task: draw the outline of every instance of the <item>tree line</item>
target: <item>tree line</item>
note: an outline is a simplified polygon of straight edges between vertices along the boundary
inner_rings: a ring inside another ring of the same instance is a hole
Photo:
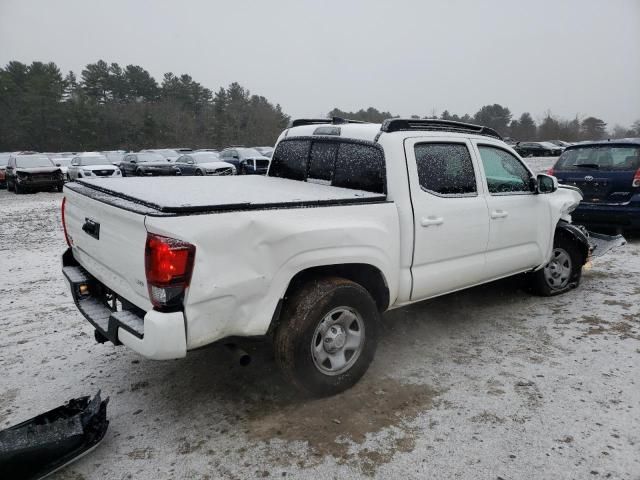
[[[135,150],[154,147],[220,147],[239,144],[252,145],[272,145],[279,134],[289,124],[289,118],[278,105],[273,105],[265,97],[253,94],[236,82],[214,93],[186,74],[165,73],[159,84],[148,71],[137,65],[122,66],[101,60],[85,67],[78,78],[74,72],[63,75],[55,63],[34,62],[28,65],[13,60],[0,70],[0,151],[28,150],[43,151],[80,151],[118,149]]]
[[[577,117],[568,120],[556,117],[551,112],[547,112],[540,123],[536,123],[529,111],[514,119],[509,109],[498,104],[482,106],[474,115],[465,114],[460,116],[445,110],[439,115],[424,116],[412,115],[413,119],[439,119],[457,121],[482,125],[492,128],[503,136],[522,141],[549,140],[554,140],[558,139],[572,142],[584,140],[596,140],[612,138],[640,137],[640,120],[635,121],[631,127],[627,128],[617,125],[608,131],[606,121],[596,117],[588,116],[581,119]],[[386,118],[397,117],[388,112],[381,112],[370,106],[367,110],[361,110],[354,112],[347,112],[336,108],[329,112],[328,117],[333,116],[371,122],[380,122]]]
[[[165,73],[159,83],[146,69],[136,65],[122,66],[100,60],[84,67],[78,78],[72,70],[64,76],[55,63],[34,62],[29,65],[13,60],[0,70],[0,151],[28,150],[45,151],[77,151],[118,149],[135,150],[154,147],[223,147],[229,145],[272,145],[279,134],[289,124],[289,116],[263,96],[255,95],[236,82],[213,93],[187,74]],[[604,120],[591,116],[567,120],[555,117],[549,111],[538,125],[529,112],[515,119],[508,108],[495,104],[484,106],[473,115],[466,114],[459,116],[446,110],[439,115],[412,118],[437,118],[481,124],[493,128],[503,135],[519,140],[536,140],[561,139],[569,141],[640,136],[640,119],[628,128],[616,125],[609,131]],[[379,123],[396,115],[371,107],[349,113],[336,108],[327,115]]]

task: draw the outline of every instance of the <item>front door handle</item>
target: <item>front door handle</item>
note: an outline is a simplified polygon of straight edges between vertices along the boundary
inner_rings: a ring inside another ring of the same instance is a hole
[[[444,220],[443,217],[428,216],[430,217],[422,218],[421,221],[421,226],[426,227],[431,226],[435,226],[443,224]]]
[[[504,218],[508,216],[508,212],[503,210],[493,210],[491,213],[491,218],[494,219]]]

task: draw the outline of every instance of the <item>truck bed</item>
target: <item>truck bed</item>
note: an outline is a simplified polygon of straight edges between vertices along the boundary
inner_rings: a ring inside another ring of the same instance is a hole
[[[147,215],[158,216],[195,213],[210,213],[246,210],[343,205],[362,203],[386,202],[386,195],[319,184],[265,176],[195,177],[182,178],[170,177],[98,179],[93,180],[85,179],[66,185],[66,188],[103,202],[128,210]]]

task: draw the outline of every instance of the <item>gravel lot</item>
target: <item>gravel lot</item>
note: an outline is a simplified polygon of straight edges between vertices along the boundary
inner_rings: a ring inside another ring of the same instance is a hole
[[[628,246],[598,261],[584,274],[582,287],[563,296],[545,299],[530,296],[509,279],[385,314],[378,355],[363,382],[343,395],[321,400],[304,399],[282,381],[268,346],[248,345],[254,361],[247,367],[236,366],[222,347],[215,346],[190,353],[187,359],[164,362],[147,361],[125,348],[95,344],[91,327],[75,309],[61,274],[59,256],[65,248],[60,221],[61,194],[43,193],[17,196],[0,189],[0,312],[0,329],[0,427],[10,426],[76,396],[94,394],[98,389],[111,398],[108,411],[111,423],[105,440],[94,452],[55,475],[55,479],[294,478],[310,479],[377,478],[455,478],[466,479],[595,478],[640,479],[640,236],[630,237]]]

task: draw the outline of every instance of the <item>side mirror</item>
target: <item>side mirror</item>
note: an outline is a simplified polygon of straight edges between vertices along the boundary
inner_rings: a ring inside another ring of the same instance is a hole
[[[62,165],[59,163],[54,164],[58,167],[59,167]]]
[[[556,178],[552,176],[544,174],[537,174],[537,193],[542,194],[551,193],[555,192],[558,188],[558,182]]]

